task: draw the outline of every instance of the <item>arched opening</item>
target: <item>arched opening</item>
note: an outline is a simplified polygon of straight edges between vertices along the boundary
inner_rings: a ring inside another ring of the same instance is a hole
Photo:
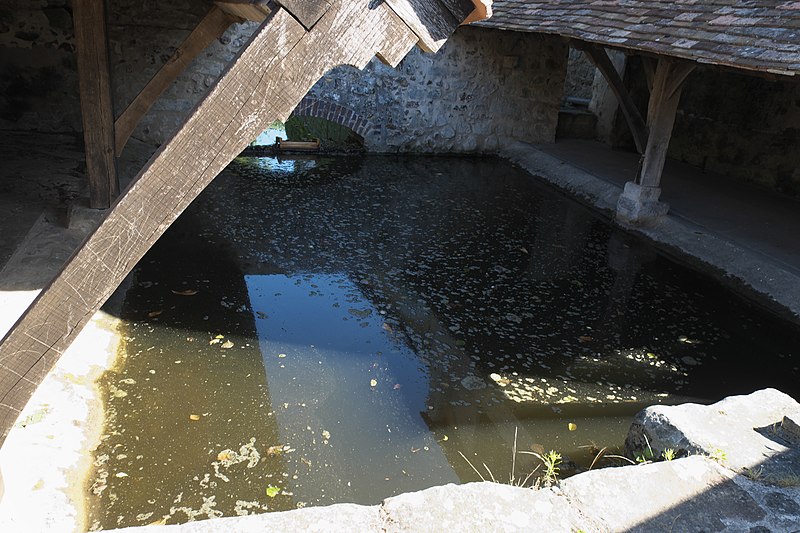
[[[285,124],[286,139],[293,141],[312,141],[319,138],[321,150],[331,152],[359,152],[364,150],[364,139],[350,128],[327,119],[313,116],[292,116]]]

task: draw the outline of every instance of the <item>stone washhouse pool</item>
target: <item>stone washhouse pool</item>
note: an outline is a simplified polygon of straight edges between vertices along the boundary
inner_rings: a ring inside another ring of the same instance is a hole
[[[798,397],[799,331],[763,313],[710,279],[677,264],[501,159],[369,156],[296,159],[239,158],[211,185],[145,257],[130,277],[122,313],[124,342],[115,367],[102,378],[107,417],[90,487],[92,529],[184,521],[349,502],[375,504],[392,495],[442,484],[479,480],[466,458],[487,476],[508,481],[513,446],[540,453],[553,449],[563,455],[562,476],[588,468],[600,448],[619,451],[634,413],[655,403],[708,402],[770,386]],[[534,455],[518,455],[515,475],[526,474],[539,463]]]

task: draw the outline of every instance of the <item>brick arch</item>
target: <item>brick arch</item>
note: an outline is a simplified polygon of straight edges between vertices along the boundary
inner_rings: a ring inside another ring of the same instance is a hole
[[[373,126],[370,121],[360,116],[353,110],[333,102],[312,97],[306,96],[300,102],[290,116],[307,116],[325,119],[351,129],[364,140],[373,128]]]

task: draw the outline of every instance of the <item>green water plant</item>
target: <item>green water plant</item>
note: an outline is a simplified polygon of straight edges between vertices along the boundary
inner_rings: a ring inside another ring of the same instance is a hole
[[[515,486],[537,489],[543,485],[550,486],[557,483],[562,459],[562,455],[554,450],[541,454],[532,451],[518,450],[517,445],[518,429],[516,427],[512,449],[511,467],[508,484]],[[541,462],[524,476],[517,477],[516,473],[517,467],[517,454],[533,455]],[[483,474],[462,452],[458,451],[461,456],[478,476],[483,481],[499,482],[485,463],[481,463],[488,477]],[[539,476],[534,475],[544,466],[544,472]]]

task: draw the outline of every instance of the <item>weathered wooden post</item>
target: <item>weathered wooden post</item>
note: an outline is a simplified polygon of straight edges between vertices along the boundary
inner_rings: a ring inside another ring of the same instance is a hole
[[[87,173],[89,181],[90,207],[101,209],[108,208],[119,194],[119,185],[114,154],[114,123],[108,55],[105,13],[105,2],[94,0],[74,0],[73,5],[73,16],[79,84]]]
[[[100,224],[0,343],[0,443],[4,441],[18,414],[60,355],[146,252],[182,212],[239,152],[274,120],[285,120],[315,82],[332,68],[346,63],[362,70],[374,55],[395,67],[416,43],[428,50],[437,50],[460,23],[469,17],[486,16],[487,0],[440,0],[282,0],[274,8],[231,64],[170,140],[160,148],[110,210]]]
[[[617,204],[617,219],[629,223],[639,224],[646,223],[666,214],[669,208],[668,204],[659,201],[661,190],[659,186],[684,81],[695,67],[695,63],[664,58],[660,58],[651,81],[651,91],[647,119],[648,132],[646,148],[638,182],[627,182]]]

